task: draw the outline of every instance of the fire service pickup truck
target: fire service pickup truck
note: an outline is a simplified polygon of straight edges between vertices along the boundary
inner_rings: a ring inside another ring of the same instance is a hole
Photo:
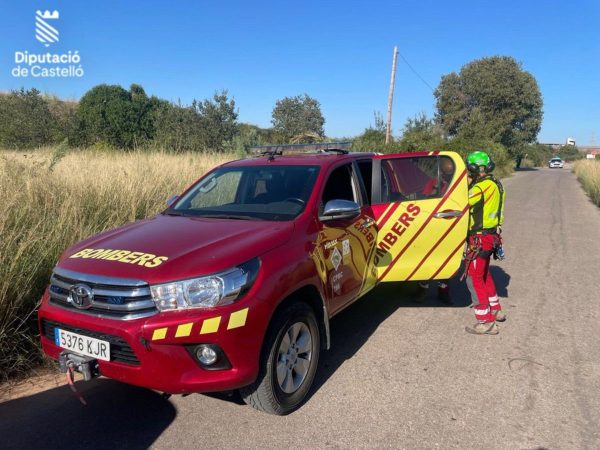
[[[457,153],[439,151],[386,155],[329,150],[312,153],[290,154],[278,151],[224,164],[208,172],[182,194],[170,200],[162,213],[88,238],[64,251],[57,263],[39,309],[40,338],[45,353],[58,360],[63,371],[78,370],[87,380],[99,375],[171,394],[239,390],[245,401],[257,409],[274,414],[287,414],[300,406],[309,391],[317,369],[320,352],[330,346],[329,320],[381,282],[442,279],[451,278],[460,267],[468,224],[468,189],[465,165]]]

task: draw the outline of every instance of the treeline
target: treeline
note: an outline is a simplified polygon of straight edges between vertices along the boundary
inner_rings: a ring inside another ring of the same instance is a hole
[[[65,142],[72,147],[107,146],[119,149],[158,148],[170,151],[239,152],[252,145],[319,142],[328,139],[324,133],[324,118],[318,101],[306,94],[277,100],[272,111],[271,128],[263,128],[239,122],[235,100],[226,91],[216,92],[211,98],[193,101],[188,106],[147,95],[141,86],[134,84],[127,90],[120,86],[103,84],[93,87],[77,102],[60,100],[55,97],[42,95],[36,89],[15,91],[0,96],[0,148],[29,148]],[[493,56],[466,63],[458,73],[444,75],[434,93],[437,109],[430,119],[423,114],[407,119],[400,137],[385,145],[385,125],[380,115],[376,114],[374,123],[358,136],[346,139],[353,141],[353,149],[359,151],[398,152],[438,149],[456,151],[464,155],[479,148],[488,151],[500,167],[525,164],[542,165],[555,154],[566,159],[576,159],[580,154],[572,146],[556,150],[536,143],[543,116],[542,96],[535,78],[510,56]]]
[[[427,150],[444,150],[457,152],[465,157],[470,152],[482,149],[490,154],[500,171],[500,176],[504,175],[514,167],[527,166],[545,166],[552,157],[557,156],[566,161],[573,161],[584,157],[576,147],[571,145],[564,145],[558,148],[554,148],[548,145],[536,143],[523,143],[517,147],[508,147],[492,138],[481,134],[471,135],[459,134],[449,138],[443,128],[435,118],[429,118],[422,113],[407,119],[402,130],[401,138],[393,140],[390,144],[385,145],[385,124],[380,114],[375,114],[375,122],[353,141],[353,150],[364,151],[383,150],[387,153],[420,151]]]
[[[257,126],[238,122],[238,112],[234,99],[225,91],[217,92],[209,99],[193,100],[190,105],[170,102],[155,96],[148,96],[142,86],[134,84],[127,90],[120,86],[102,84],[92,88],[78,101],[65,101],[53,96],[43,95],[36,89],[15,91],[0,95],[0,147],[16,149],[32,148],[66,142],[72,147],[106,146],[119,149],[160,148],[175,152],[192,151],[220,152],[241,150],[250,145],[293,142],[311,142],[324,140],[324,121],[319,102],[307,95],[283,98],[277,101],[272,114],[272,128],[265,129]]]

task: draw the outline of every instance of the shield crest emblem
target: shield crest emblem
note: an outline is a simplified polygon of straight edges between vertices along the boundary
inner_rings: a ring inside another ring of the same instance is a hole
[[[59,18],[59,11],[43,11],[38,10],[36,13],[36,39],[47,47],[51,44],[55,43],[59,41],[59,32],[56,26],[56,22]]]

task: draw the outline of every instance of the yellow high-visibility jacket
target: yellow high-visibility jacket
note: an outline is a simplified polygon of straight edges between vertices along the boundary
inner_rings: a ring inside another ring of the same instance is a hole
[[[505,198],[506,194],[500,182],[489,175],[485,175],[470,186],[469,193],[470,215],[470,224],[469,229],[471,233],[487,230],[492,230],[503,223]]]

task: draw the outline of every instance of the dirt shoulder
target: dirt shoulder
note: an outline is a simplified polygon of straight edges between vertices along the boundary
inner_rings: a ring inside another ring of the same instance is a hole
[[[66,380],[65,375],[59,372],[56,368],[45,366],[39,369],[36,369],[32,375],[26,378],[20,380],[8,381],[0,384],[0,403],[25,397],[39,393],[66,384]]]

